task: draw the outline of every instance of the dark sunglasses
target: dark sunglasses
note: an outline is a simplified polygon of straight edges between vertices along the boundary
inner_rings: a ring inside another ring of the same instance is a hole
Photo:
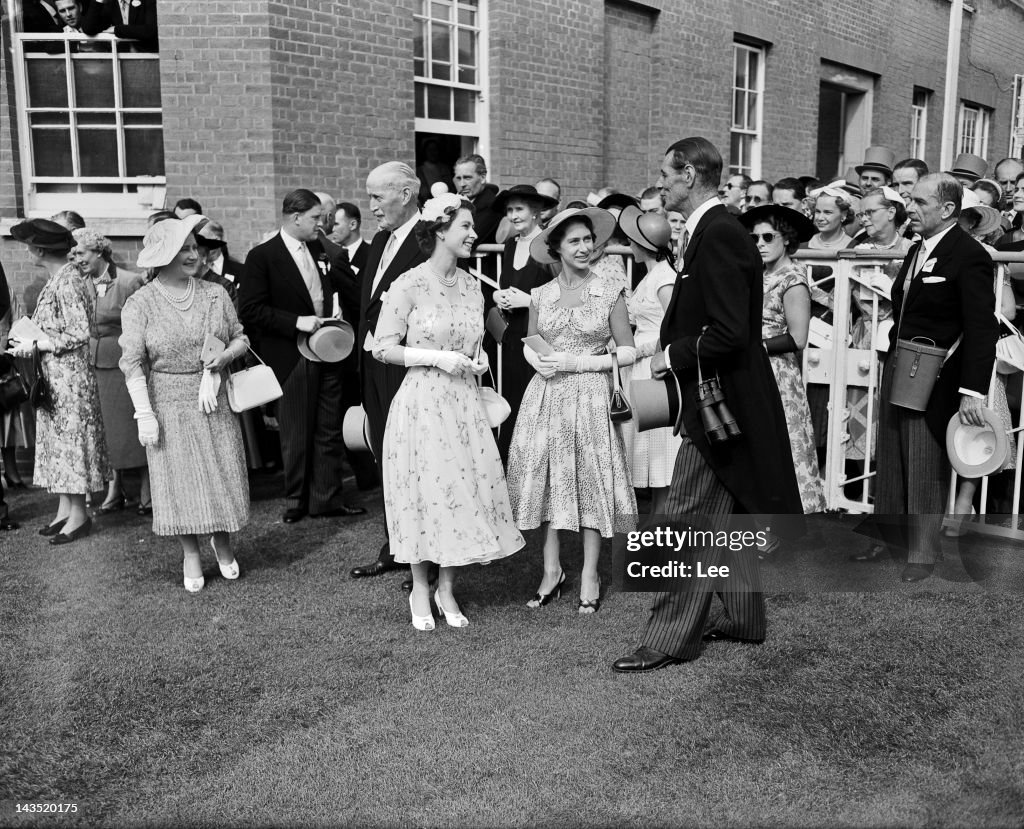
[[[775,240],[778,235],[776,232],[767,232],[763,234],[751,233],[750,237],[756,243],[762,239],[766,244],[770,244]]]

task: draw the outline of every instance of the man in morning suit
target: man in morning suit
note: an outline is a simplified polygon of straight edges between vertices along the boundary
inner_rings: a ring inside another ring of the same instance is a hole
[[[984,427],[983,409],[989,388],[998,334],[992,260],[983,247],[958,226],[963,186],[948,173],[925,175],[913,189],[907,210],[913,230],[922,238],[908,253],[892,288],[893,326],[881,382],[874,522],[889,546],[908,549],[908,562],[901,576],[904,582],[920,581],[931,575],[940,545],[939,532],[947,498],[951,472],[944,443],[949,418],[958,413],[961,423]],[[943,349],[956,347],[945,362],[923,413],[888,403],[894,386],[906,381],[895,376],[897,339],[927,338]],[[865,563],[887,557],[887,545],[877,544],[851,558]]]
[[[346,249],[353,272],[361,279],[366,262],[369,246],[361,237],[361,212],[357,206],[349,202],[340,202],[335,213],[335,223],[333,231],[330,235],[331,240]]]
[[[382,307],[382,297],[401,274],[426,260],[412,231],[420,216],[417,201],[420,182],[411,166],[401,162],[388,162],[373,169],[365,181],[371,210],[380,227],[370,244],[365,266],[361,275],[362,295],[359,331],[356,344],[360,350],[363,403],[366,414],[371,447],[379,466],[381,462],[386,419],[391,403],[405,376],[405,367],[378,362],[371,354],[376,326]],[[390,553],[389,542],[385,541],[376,560],[369,564],[352,568],[352,578],[372,577],[403,566],[396,564]]]
[[[316,332],[333,313],[338,280],[317,238],[322,211],[319,200],[310,190],[300,189],[290,192],[283,200],[281,231],[248,253],[239,293],[240,314],[244,325],[258,337],[262,351],[261,356],[274,371],[284,393],[277,405],[285,483],[286,510],[282,520],[292,524],[306,516],[331,517],[365,514],[365,507],[349,507],[342,501],[343,449],[341,404],[343,375],[338,365],[311,362],[298,351],[297,336]]]
[[[146,51],[156,51],[158,41],[157,12],[157,0],[91,0],[82,20],[82,30],[90,36],[105,32],[113,33],[116,37],[141,41],[142,48]]]
[[[665,512],[672,516],[698,515],[719,523],[735,512],[773,515],[773,530],[787,515],[795,515],[788,523],[802,526],[802,509],[781,399],[761,337],[763,265],[749,234],[717,197],[723,161],[714,145],[697,136],[672,144],[664,159],[658,184],[667,210],[686,215],[679,272],[661,330],[662,351],[654,356],[651,369],[656,377],[675,372],[681,384],[684,437],[676,459]],[[640,647],[612,665],[617,672],[646,672],[698,657],[704,638],[762,642],[765,635],[765,610],[755,549],[736,552],[711,546],[700,554],[702,565],[729,565],[729,579],[689,579],[672,592],[656,594]],[[717,372],[727,401],[743,435],[723,444],[712,444],[705,435],[697,404],[697,341],[703,373]],[[725,608],[714,624],[707,624],[715,591]]]

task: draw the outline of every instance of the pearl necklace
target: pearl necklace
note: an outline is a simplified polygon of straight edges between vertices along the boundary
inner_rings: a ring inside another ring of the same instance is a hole
[[[180,296],[175,296],[157,277],[153,281],[157,290],[172,307],[183,313],[188,311],[192,307],[195,296],[195,280],[190,278],[184,293]]]
[[[452,272],[450,276],[440,273],[431,266],[430,270],[434,273],[441,285],[449,288],[454,287],[458,280],[458,273],[457,269]]]
[[[559,274],[558,281],[562,288],[567,291],[575,291],[579,290],[587,284],[588,282],[594,275],[594,271],[588,271],[587,276],[574,286],[568,285],[563,278],[563,274]]]

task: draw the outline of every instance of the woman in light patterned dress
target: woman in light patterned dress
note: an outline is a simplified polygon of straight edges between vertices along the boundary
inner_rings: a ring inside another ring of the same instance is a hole
[[[457,259],[469,257],[475,237],[472,204],[453,193],[428,200],[413,231],[428,261],[401,275],[384,295],[372,351],[377,360],[410,368],[389,409],[383,445],[383,486],[391,550],[397,562],[411,564],[413,587],[409,599],[413,626],[422,631],[434,630],[429,591],[430,563],[439,566],[438,584],[433,599],[450,627],[469,625],[452,592],[458,566],[487,563],[513,554],[526,544],[514,524],[501,459],[481,402],[476,376],[488,369],[481,347],[483,336],[483,297],[478,281],[457,266]]]
[[[137,266],[149,270],[150,281],[129,297],[123,306],[120,365],[133,403],[140,442],[146,447],[151,483],[154,533],[179,538],[183,551],[183,580],[186,591],[197,593],[205,584],[200,558],[198,535],[208,535],[223,578],[238,579],[239,567],[232,552],[230,534],[244,526],[249,516],[249,491],[238,418],[229,407],[220,374],[233,360],[243,356],[249,346],[231,300],[221,286],[195,279],[199,262],[191,216],[184,220],[168,219],[153,226],[144,238]],[[208,334],[215,336],[227,347],[217,356],[203,362],[200,354]]]
[[[66,544],[88,535],[93,525],[86,512],[86,494],[104,488],[110,472],[104,438],[97,382],[88,360],[88,347],[94,319],[95,292],[90,282],[66,259],[75,242],[69,230],[53,222],[39,219],[22,222],[11,229],[12,237],[26,244],[35,262],[50,274],[39,296],[32,319],[45,335],[36,341],[16,337],[11,340],[13,354],[24,358],[32,354],[34,344],[41,354],[42,370],[52,396],[52,407],[38,407],[34,483],[60,495],[56,517],[39,531],[55,545]]]
[[[790,255],[814,233],[814,224],[803,214],[781,205],[766,205],[744,213],[739,220],[749,229],[764,263],[762,337],[779,389],[786,417],[793,459],[805,514],[825,510],[825,500],[816,456],[814,435],[801,371],[800,352],[806,345],[810,318],[810,292],[806,272],[791,261]]]
[[[671,226],[666,218],[656,213],[643,213],[636,207],[626,206],[618,217],[619,227],[628,240],[636,263],[646,264],[647,272],[627,302],[630,320],[635,327],[636,363],[622,372],[624,386],[628,391],[631,380],[651,379],[651,357],[660,350],[660,330],[676,279],[676,273],[669,261],[671,240]],[[651,492],[651,515],[663,514],[677,454],[682,442],[681,436],[674,436],[672,427],[636,431],[636,418],[623,428],[633,488],[649,488]]]
[[[542,607],[560,593],[566,578],[560,562],[559,529],[582,533],[584,559],[578,607],[580,613],[594,613],[600,608],[600,582],[597,570],[602,538],[636,528],[636,504],[621,434],[609,417],[612,361],[607,351],[609,340],[614,339],[620,365],[632,365],[635,353],[622,284],[615,276],[598,276],[590,269],[594,247],[608,239],[616,222],[609,212],[596,208],[562,210],[532,243],[531,254],[537,262],[562,262],[558,279],[531,291],[529,334],[541,336],[552,352],[542,356],[528,346],[523,354],[537,372],[527,388],[513,436],[508,472],[509,490],[517,526],[523,530],[544,526],[544,576],[530,607]]]

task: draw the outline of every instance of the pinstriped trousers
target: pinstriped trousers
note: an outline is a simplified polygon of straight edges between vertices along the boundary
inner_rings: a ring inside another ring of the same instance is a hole
[[[895,406],[888,402],[893,382],[895,357],[893,353],[886,362],[880,386],[879,431],[877,445],[877,486],[875,496],[875,515],[879,517],[878,526],[888,545],[907,549],[909,564],[934,564],[941,546],[939,531],[946,507],[951,471],[946,451],[927,426],[924,413]]]
[[[703,566],[728,565],[731,573],[726,579],[691,578],[682,583],[679,590],[657,594],[653,602],[641,644],[682,660],[691,660],[700,655],[704,630],[713,627],[732,637],[756,641],[764,640],[766,628],[764,596],[760,589],[759,563],[754,548],[737,552],[715,547],[706,548],[699,557]],[[684,437],[677,455],[666,507],[667,515],[682,517],[692,515],[710,519],[712,527],[720,528],[734,511],[735,499],[718,478],[688,437]],[[713,625],[708,624],[713,596],[717,593],[723,605],[723,612]]]

